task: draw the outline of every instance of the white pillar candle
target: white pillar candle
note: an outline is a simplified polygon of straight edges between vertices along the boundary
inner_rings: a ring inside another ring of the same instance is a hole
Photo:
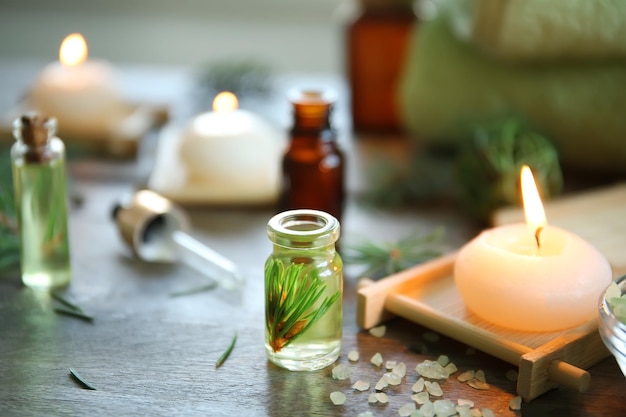
[[[468,309],[484,320],[507,328],[525,331],[554,331],[573,327],[596,318],[599,297],[612,279],[611,267],[605,257],[590,244],[574,234],[559,228],[547,225],[535,184],[531,174],[522,176],[522,184],[527,223],[508,225],[486,230],[462,248],[456,260],[454,273],[456,285]],[[528,200],[529,192],[536,195],[534,204]]]
[[[123,110],[122,101],[118,93],[113,68],[104,60],[87,60],[88,52],[86,43],[82,35],[75,33],[66,37],[61,45],[59,52],[59,61],[51,63],[45,67],[36,80],[29,94],[29,106],[47,115],[56,117],[59,121],[60,130],[73,133],[106,134],[114,127],[113,123],[119,121]]]
[[[180,158],[187,171],[188,183],[204,184],[212,189],[212,194],[222,194],[225,200],[240,201],[248,196],[251,201],[271,201],[278,196],[280,185],[280,163],[285,144],[281,133],[258,115],[248,111],[238,109],[237,98],[231,92],[219,93],[214,102],[214,111],[201,114],[195,117],[182,134],[180,146]]]

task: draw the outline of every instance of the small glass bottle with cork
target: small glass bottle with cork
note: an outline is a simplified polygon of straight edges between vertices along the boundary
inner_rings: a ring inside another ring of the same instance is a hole
[[[280,211],[296,209],[312,209],[324,211],[341,221],[345,196],[344,175],[345,167],[344,156],[337,143],[337,136],[330,123],[331,114],[335,99],[330,92],[312,91],[294,91],[288,97],[293,107],[293,126],[289,134],[290,140],[282,162],[282,191],[279,207]]]
[[[36,113],[28,113],[15,120],[13,126],[13,133],[17,141],[11,148],[12,169],[20,243],[20,254],[22,281],[26,286],[43,289],[52,289],[67,286],[71,279],[70,256],[67,220],[66,172],[65,165],[65,148],[63,143],[56,135],[56,119],[42,116]]]

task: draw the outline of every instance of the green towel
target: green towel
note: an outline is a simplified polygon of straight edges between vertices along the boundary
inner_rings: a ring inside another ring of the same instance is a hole
[[[626,63],[595,61],[576,63],[555,62],[538,64],[508,62],[487,56],[474,45],[460,41],[452,34],[446,16],[442,15],[436,19],[416,26],[409,48],[407,61],[399,87],[402,118],[407,128],[424,143],[454,145],[470,136],[470,131],[475,123],[508,114],[518,114],[543,131],[554,140],[562,162],[576,167],[614,172],[626,172]]]

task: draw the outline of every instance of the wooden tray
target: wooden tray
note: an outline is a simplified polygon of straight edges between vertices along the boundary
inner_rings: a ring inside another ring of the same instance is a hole
[[[584,370],[610,355],[600,338],[595,320],[570,330],[557,332],[523,332],[506,329],[484,321],[468,311],[454,283],[453,270],[456,252],[395,274],[376,282],[368,281],[357,291],[357,323],[364,328],[371,328],[396,315],[420,324],[519,367],[517,392],[524,400],[529,401],[561,384],[580,391],[588,389],[590,375]]]

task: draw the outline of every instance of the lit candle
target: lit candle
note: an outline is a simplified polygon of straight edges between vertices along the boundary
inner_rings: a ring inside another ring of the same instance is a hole
[[[106,62],[101,60],[87,60],[88,54],[87,44],[81,34],[74,33],[67,36],[63,41],[59,50],[59,61],[51,63],[41,72],[29,94],[29,106],[47,115],[58,118],[60,131],[81,134],[108,134],[117,122],[121,119],[123,112],[122,102],[117,91],[113,68]]]
[[[280,181],[280,163],[284,147],[284,141],[280,132],[259,116],[251,112],[238,109],[238,101],[235,95],[229,92],[223,92],[217,95],[213,103],[213,111],[200,114],[193,119],[182,134],[179,153],[181,160],[187,171],[187,183],[203,184],[211,189],[211,194],[223,202],[233,202],[252,201],[265,202],[274,200],[279,193]]]
[[[569,328],[596,319],[598,299],[613,278],[611,268],[605,257],[589,243],[568,231],[548,225],[532,174],[527,166],[522,171],[522,191],[527,224],[514,224],[486,230],[461,249],[456,260],[454,273],[456,285],[468,309],[484,320],[507,328],[525,331],[554,331]]]

